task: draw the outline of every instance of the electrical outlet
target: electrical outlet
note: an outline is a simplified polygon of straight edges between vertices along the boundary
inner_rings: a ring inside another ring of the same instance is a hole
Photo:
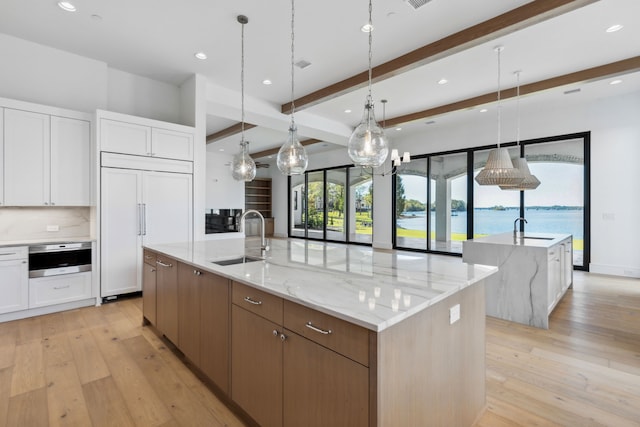
[[[460,304],[456,304],[456,305],[450,308],[450,324],[454,324],[456,322],[460,319]]]
[[[58,232],[59,230],[59,225],[47,225],[46,227],[46,231],[51,232]]]

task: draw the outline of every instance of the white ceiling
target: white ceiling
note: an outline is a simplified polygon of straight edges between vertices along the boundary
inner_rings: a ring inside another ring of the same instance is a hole
[[[71,0],[77,7],[77,13],[67,13],[58,8],[55,0],[1,0],[0,5],[0,32],[106,62],[111,67],[178,85],[195,73],[203,74],[211,85],[231,90],[226,111],[216,110],[208,116],[208,134],[225,128],[239,121],[240,89],[240,25],[235,18],[242,13],[250,18],[245,30],[245,89],[248,108],[259,102],[271,117],[246,133],[252,152],[278,147],[286,137],[288,116],[280,114],[280,105],[290,100],[290,1],[286,0],[173,0]],[[374,100],[387,99],[386,117],[391,118],[495,91],[497,83],[496,45],[504,45],[501,70],[503,87],[515,87],[514,71],[522,69],[521,84],[526,84],[640,55],[640,0],[600,0],[570,12],[484,43],[372,85]],[[295,68],[295,98],[367,70],[367,35],[359,30],[368,18],[368,2],[364,0],[327,0],[311,2],[298,0],[295,5],[295,61],[305,59],[313,64],[302,70]],[[375,0],[373,7],[373,66],[377,65],[530,2],[521,0],[433,0],[415,11],[402,0]],[[295,113],[302,138],[323,136],[332,144],[346,144],[350,128],[359,122],[367,88],[361,88]],[[603,81],[577,85],[581,100],[640,90],[640,72],[633,72],[623,77],[623,83],[614,87]],[[567,86],[529,96],[524,102],[549,103],[561,99]],[[234,136],[209,145],[209,150],[235,150],[240,137]],[[425,120],[403,125],[403,132],[423,130]],[[449,114],[446,120],[464,120],[465,111]],[[605,29],[614,24],[625,25],[621,31],[606,34]],[[192,56],[198,51],[205,51],[209,58],[202,62]],[[381,105],[377,103],[377,117],[381,122]],[[441,86],[437,82],[443,77],[450,82]],[[270,86],[262,85],[262,79],[274,81]]]

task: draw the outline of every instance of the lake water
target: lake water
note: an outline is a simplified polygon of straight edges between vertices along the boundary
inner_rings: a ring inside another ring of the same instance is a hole
[[[575,239],[583,239],[583,210],[559,210],[527,208],[525,212],[525,217],[528,222],[525,226],[525,230],[529,232],[552,233],[563,233],[572,234]],[[508,208],[504,210],[480,209],[474,209],[474,234],[496,234],[513,230],[514,220],[519,217],[519,210],[515,208]],[[405,218],[397,219],[398,226],[408,229],[421,230],[426,230],[425,212],[407,212]],[[466,212],[457,212],[451,218],[452,233],[466,233],[467,216]],[[435,221],[435,212],[431,212],[432,225]]]

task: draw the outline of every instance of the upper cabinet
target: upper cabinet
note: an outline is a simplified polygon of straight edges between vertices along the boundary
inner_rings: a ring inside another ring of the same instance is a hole
[[[105,151],[118,153],[174,159],[193,161],[193,133],[172,130],[151,126],[109,119],[100,118],[100,131],[101,151]]]
[[[90,121],[4,107],[4,199],[4,204],[8,206],[90,206],[91,180],[91,125]]]

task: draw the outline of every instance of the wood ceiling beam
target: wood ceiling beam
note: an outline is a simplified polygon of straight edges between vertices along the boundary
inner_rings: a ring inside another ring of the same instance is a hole
[[[372,82],[378,82],[476,46],[536,24],[543,21],[577,9],[600,0],[535,0],[522,6],[424,46],[399,57],[377,66],[372,69]],[[304,109],[363,87],[368,83],[368,70],[294,100],[296,110]],[[291,102],[281,105],[281,112],[288,115],[291,111]]]
[[[242,123],[240,122],[231,126],[220,131],[214,133],[206,137],[206,143],[209,144],[240,133],[242,130]],[[244,126],[245,131],[256,127],[256,125],[248,123],[245,123]]]
[[[520,86],[520,94],[525,95],[577,83],[585,83],[633,72],[640,71],[640,55],[631,58],[575,72]],[[470,108],[497,101],[497,92],[490,93],[421,111],[408,114],[385,120],[385,129],[410,122],[416,121],[443,114]],[[508,99],[517,96],[517,87],[501,90],[501,99]]]
[[[278,148],[269,149],[254,153],[250,153],[251,157],[255,159],[266,157],[270,155],[277,154],[280,149],[280,147],[276,147]],[[301,141],[300,140],[301,145],[305,146],[317,143],[322,142],[322,140],[314,139],[309,139]]]

